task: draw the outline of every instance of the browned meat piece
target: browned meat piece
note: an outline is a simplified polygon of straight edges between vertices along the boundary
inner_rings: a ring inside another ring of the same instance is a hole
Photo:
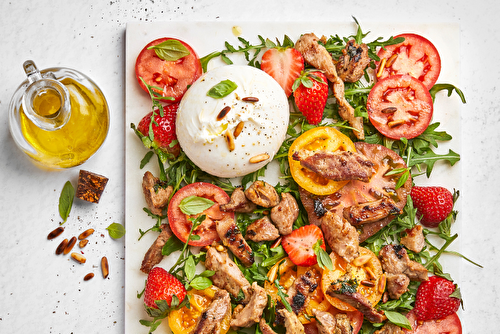
[[[344,87],[344,82],[339,78],[332,58],[326,48],[318,43],[319,39],[315,34],[311,33],[302,35],[296,43],[295,47],[302,55],[305,61],[311,65],[325,72],[325,75],[329,81],[333,83],[333,92],[339,106],[339,114],[343,119],[348,121],[351,126],[355,129],[353,132],[358,139],[364,139],[363,118],[354,116],[354,110],[345,98]]]
[[[424,281],[428,279],[428,272],[426,268],[417,262],[410,260],[405,248],[400,245],[386,245],[380,250],[379,255],[383,270],[388,273],[395,274],[405,274],[411,281]]]
[[[297,218],[299,214],[299,208],[297,203],[294,197],[289,193],[282,193],[281,196],[282,197],[280,203],[271,209],[271,219],[274,223],[278,229],[281,235],[287,235],[291,233],[293,229],[293,224]]]
[[[283,317],[284,317],[285,326],[286,330],[286,334],[305,334],[305,330],[304,327],[300,321],[295,313],[291,312],[290,312],[284,308],[279,310],[278,309],[279,314]]]
[[[245,304],[249,301],[252,293],[251,286],[250,284],[236,264],[231,260],[226,252],[218,252],[215,247],[210,247],[207,252],[206,257],[205,266],[207,270],[215,271],[214,275],[210,277],[214,285],[221,289],[227,290],[235,299],[239,298],[240,290],[243,294],[244,298],[241,302]]]
[[[357,230],[347,221],[334,213],[327,211],[321,219],[321,228],[324,234],[326,241],[332,250],[334,251],[348,262],[350,262],[359,255],[359,236]]]
[[[290,287],[287,292],[288,297],[286,297],[287,302],[289,303],[294,313],[297,314],[306,307],[311,296],[319,286],[321,279],[321,274],[314,269],[310,269],[302,275],[296,278],[294,282]]]
[[[226,204],[222,204],[219,206],[221,211],[231,211],[244,213],[248,213],[253,212],[258,207],[253,203],[247,199],[243,190],[241,187],[236,187],[231,196],[230,202]]]
[[[236,224],[235,223],[233,218],[229,216],[224,216],[222,220],[216,221],[216,229],[219,236],[224,245],[228,247],[231,251],[245,266],[251,266],[254,262],[254,258],[253,251],[245,240]]]
[[[245,238],[255,242],[266,241],[271,241],[277,239],[280,235],[279,231],[273,224],[268,216],[264,216],[264,217],[257,220],[250,224],[247,228]]]
[[[423,228],[421,225],[417,225],[411,229],[405,229],[406,235],[400,239],[400,243],[412,251],[417,253],[421,252],[423,248],[425,245],[425,239],[423,233]]]
[[[349,318],[349,317],[345,314],[340,313],[335,316],[336,317],[337,325],[337,333],[335,334],[352,334],[353,330]]]
[[[410,280],[407,275],[401,274],[396,274],[386,273],[386,289],[391,299],[400,299],[401,295],[408,291],[408,287]]]
[[[293,159],[300,162],[301,166],[302,166],[327,179],[335,181],[360,180],[367,183],[373,173],[373,163],[361,154],[355,152],[343,151],[330,152],[326,151],[318,151],[300,150],[293,153]]]
[[[260,329],[262,333],[263,334],[277,334],[266,322],[264,318],[261,318],[260,322],[259,323]]]
[[[156,264],[160,263],[163,258],[162,249],[165,244],[172,234],[170,227],[166,224],[161,224],[161,231],[157,238],[147,251],[142,262],[140,270],[145,273],[149,273]]]
[[[247,198],[252,202],[259,206],[267,208],[276,206],[280,202],[279,196],[274,187],[264,181],[258,180],[253,183],[250,187],[245,190],[245,194]]]
[[[336,64],[337,73],[341,80],[345,82],[355,82],[359,80],[364,74],[364,69],[368,66],[370,62],[370,58],[368,54],[368,48],[366,44],[358,45],[354,40],[350,40],[342,51],[342,55]]]
[[[382,199],[375,201],[354,205],[343,209],[343,216],[354,226],[375,222],[392,215],[400,214],[401,210],[397,207],[395,202],[391,198],[383,197]]]
[[[328,312],[323,311],[313,310],[313,313],[316,319],[316,325],[318,329],[318,334],[352,334],[352,328],[349,319],[346,314],[339,313],[335,316]]]
[[[373,308],[371,304],[364,295],[358,292],[352,292],[347,289],[341,289],[340,284],[331,284],[326,293],[329,295],[349,304],[359,310],[364,316],[368,320],[373,323],[380,323],[386,319],[385,315]]]
[[[256,323],[261,319],[263,311],[267,304],[267,294],[264,288],[260,287],[255,281],[252,286],[253,293],[247,305],[238,313],[233,315],[233,318],[230,323],[231,327],[236,328],[245,327],[249,327]]]
[[[405,332],[398,326],[390,322],[387,322],[382,328],[374,332],[374,334],[404,334]]]
[[[165,187],[159,179],[153,176],[148,170],[143,177],[142,187],[146,202],[151,212],[156,215],[162,215],[163,209],[167,206],[168,202],[173,190],[172,186]]]
[[[219,333],[221,329],[220,327],[223,319],[227,316],[231,314],[231,303],[230,297],[228,292],[222,289],[218,289],[215,293],[213,300],[205,311],[204,310],[197,320],[196,326],[190,334],[212,334]]]

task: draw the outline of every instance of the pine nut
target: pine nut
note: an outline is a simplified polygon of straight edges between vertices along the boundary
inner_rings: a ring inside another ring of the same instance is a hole
[[[231,109],[231,107],[227,106],[223,108],[219,113],[216,118],[218,120],[216,121],[221,121],[229,112]]]
[[[101,262],[101,269],[103,277],[103,278],[107,278],[109,274],[109,265],[106,257],[102,257]]]
[[[217,251],[222,252],[224,251],[224,247],[221,245],[217,245],[216,248]]]
[[[232,152],[235,148],[234,138],[232,133],[230,131],[226,131],[225,136],[226,142],[228,146],[229,151]]]
[[[240,135],[242,131],[244,126],[244,122],[242,121],[240,121],[236,127],[233,134],[234,136],[234,138],[236,138]]]
[[[63,253],[65,255],[69,254],[72,249],[76,243],[77,238],[73,236],[69,241],[64,250]]]
[[[61,227],[58,227],[49,233],[47,237],[48,240],[51,240],[59,236],[64,230],[64,228],[60,226]]]
[[[58,246],[55,251],[56,255],[58,255],[62,254],[66,247],[68,243],[68,239],[64,239]]]
[[[387,125],[392,128],[393,127],[395,127],[401,125],[405,123],[405,120],[401,119],[398,120],[394,121],[392,121],[388,122]]]
[[[242,101],[247,102],[257,102],[260,100],[256,97],[246,97],[242,99]]]
[[[74,252],[72,254],[71,252],[71,257],[76,261],[82,264],[84,264],[86,261],[86,259],[82,254]]]
[[[364,280],[359,283],[361,284],[368,287],[374,287],[375,285],[375,283],[371,281]]]
[[[378,285],[378,291],[379,293],[383,293],[385,289],[386,285],[386,273],[382,274],[379,280]]]
[[[352,265],[360,267],[361,266],[365,264],[370,260],[371,256],[369,255],[363,255],[359,256],[352,261]]]
[[[391,114],[396,112],[397,110],[397,108],[395,107],[388,107],[381,110],[381,112],[385,114]]]
[[[94,229],[90,228],[83,232],[79,235],[78,239],[81,240],[85,239],[94,233]]]
[[[86,276],[85,274],[84,281],[87,281],[93,278],[94,276],[94,274],[92,273],[88,273]]]
[[[392,55],[387,61],[385,65],[385,67],[389,67],[392,66],[392,65],[397,58],[398,56],[398,54],[396,53]]]
[[[263,154],[259,154],[249,159],[249,162],[252,163],[259,163],[264,161],[270,158],[269,154],[265,153],[261,153]]]
[[[386,62],[387,61],[386,58],[383,58],[381,61],[379,68],[376,74],[377,79],[378,78],[381,77],[382,74],[384,70]]]
[[[85,240],[81,240],[79,243],[79,248],[83,248],[87,245],[89,241],[88,239],[83,239]]]
[[[372,270],[368,267],[364,267],[365,270],[368,275],[371,279],[376,279],[376,277]]]

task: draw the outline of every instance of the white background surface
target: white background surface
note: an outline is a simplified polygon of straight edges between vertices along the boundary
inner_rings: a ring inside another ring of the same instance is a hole
[[[0,154],[0,333],[124,333],[124,260],[125,250],[124,239],[112,240],[104,229],[113,222],[124,223],[125,212],[124,141],[127,125],[124,118],[125,98],[125,27],[127,22],[224,21],[324,21],[349,22],[354,15],[367,30],[371,22],[450,22],[460,24],[460,87],[466,95],[467,104],[462,107],[462,159],[458,166],[462,167],[461,212],[463,222],[461,240],[463,253],[483,265],[483,270],[464,262],[461,268],[461,287],[465,305],[462,320],[470,333],[495,333],[499,323],[498,278],[500,270],[497,252],[500,233],[497,228],[496,209],[500,199],[496,167],[500,161],[498,132],[500,105],[496,88],[499,76],[500,49],[498,40],[500,36],[496,15],[499,5],[494,1],[457,2],[453,1],[421,1],[413,3],[405,1],[319,1],[311,2],[288,0],[284,6],[282,1],[150,1],[0,1],[0,71],[2,78],[0,85]],[[66,256],[55,256],[54,251],[60,240],[48,241],[45,236],[60,223],[57,207],[60,190],[68,179],[76,183],[79,168],[57,172],[48,172],[37,168],[17,149],[8,131],[8,106],[11,96],[24,77],[22,62],[32,58],[40,68],[63,66],[78,69],[96,81],[107,98],[111,114],[111,126],[107,140],[97,155],[81,167],[110,178],[100,203],[95,205],[76,200],[64,234],[67,238],[91,227],[97,230],[84,250],[87,262],[83,267]],[[100,275],[99,260],[104,255],[108,257],[111,273],[105,281]],[[84,282],[83,277],[91,271],[97,275],[90,281]]]

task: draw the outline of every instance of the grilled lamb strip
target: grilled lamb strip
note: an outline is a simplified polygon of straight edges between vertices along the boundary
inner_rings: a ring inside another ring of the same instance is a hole
[[[313,33],[309,33],[301,36],[295,44],[295,48],[301,53],[305,61],[311,65],[323,71],[328,80],[333,83],[333,92],[339,106],[339,114],[343,119],[348,121],[350,125],[354,128],[353,133],[359,139],[364,139],[363,118],[361,117],[355,117],[354,110],[345,97],[344,90],[344,83],[337,73],[337,71],[332,58],[326,48],[318,43],[321,40]]]
[[[359,80],[364,74],[364,69],[368,66],[370,62],[370,58],[368,54],[368,48],[366,44],[359,45],[353,40],[347,41],[346,47],[342,51],[342,55],[339,59],[337,63],[335,64],[338,75],[342,81],[347,82],[355,82]]]
[[[329,211],[327,211],[321,219],[321,228],[324,234],[324,236],[330,248],[349,263],[359,255],[359,235],[355,227],[352,226],[347,220],[343,219],[336,214]]]
[[[406,236],[401,237],[400,242],[404,246],[412,251],[417,253],[421,252],[425,244],[425,239],[423,233],[423,228],[421,225],[417,225],[410,229],[405,229]]]
[[[236,314],[233,314],[233,318],[230,323],[231,327],[236,328],[249,327],[258,322],[262,317],[263,311],[267,304],[267,294],[264,288],[260,287],[255,281],[252,286],[253,293],[247,305],[240,311]]]
[[[337,151],[333,152],[318,150],[319,151],[300,150],[293,153],[293,159],[300,162],[301,166],[302,166],[327,179],[335,181],[360,180],[364,182],[368,182],[373,172],[372,168],[374,164],[361,154],[355,152],[343,151]]]
[[[250,300],[252,292],[251,286],[250,284],[236,264],[231,260],[226,252],[220,252],[214,247],[209,247],[206,256],[205,266],[207,270],[210,270],[216,272],[211,278],[214,285],[221,289],[226,289],[237,301],[241,291],[244,297],[241,302],[245,304]]]
[[[309,269],[302,275],[296,278],[294,282],[290,287],[287,292],[288,297],[286,297],[287,302],[289,303],[294,313],[297,314],[305,308],[312,294],[313,294],[320,284],[321,274],[314,269]]]
[[[305,330],[304,327],[300,321],[295,313],[291,312],[290,312],[284,308],[279,310],[278,311],[278,312],[284,319],[286,331],[286,334],[305,334]]]
[[[216,220],[216,231],[224,245],[228,247],[231,251],[245,266],[251,266],[254,262],[254,258],[253,251],[244,238],[241,233],[239,229],[235,223],[233,218],[229,216],[224,216],[222,220]]]
[[[398,274],[386,273],[386,289],[388,293],[390,298],[396,300],[400,298],[408,290],[408,286],[411,280],[406,275],[402,274]]]
[[[387,322],[381,329],[374,332],[374,334],[404,334],[405,332],[398,326],[390,322]]]
[[[241,187],[237,187],[231,195],[230,202],[223,204],[219,205],[220,210],[225,212],[230,211],[238,212],[243,213],[250,213],[257,209],[257,205],[247,199],[243,190]]]
[[[338,286],[340,284],[332,284],[326,291],[327,294],[349,304],[361,312],[364,316],[368,320],[373,323],[380,323],[386,319],[385,315],[373,308],[371,304],[364,295],[358,292],[352,292],[347,289],[343,289]]]
[[[334,316],[334,315],[330,313],[325,311],[321,311],[314,309],[313,313],[316,319],[316,325],[318,329],[319,334],[352,334],[352,328],[347,315],[340,313]]]
[[[146,253],[142,262],[140,270],[145,273],[148,274],[155,265],[161,262],[163,258],[162,249],[168,239],[172,236],[172,232],[170,228],[167,224],[160,225],[161,231],[157,238],[150,247]]]
[[[428,279],[428,271],[424,266],[417,262],[410,260],[405,248],[400,245],[385,245],[379,252],[379,256],[383,269],[386,273],[397,274],[405,274],[411,281],[424,281]]]
[[[245,238],[251,240],[255,242],[268,241],[272,241],[277,239],[280,235],[279,231],[271,221],[271,220],[268,216],[264,216],[264,217],[257,220],[250,224],[247,228]]]
[[[281,200],[278,205],[274,206],[271,210],[271,219],[274,223],[278,229],[281,235],[287,235],[291,233],[293,229],[293,223],[297,218],[299,214],[299,208],[297,202],[293,196],[289,193],[281,193]]]
[[[218,289],[215,293],[213,300],[205,311],[204,310],[197,320],[196,326],[190,334],[215,334],[220,332],[221,328],[220,328],[222,320],[229,314],[231,314],[231,300],[228,292],[222,289]]]
[[[146,171],[143,177],[142,187],[146,202],[152,214],[162,216],[163,210],[167,205],[170,197],[173,191],[173,186],[165,186],[158,178],[154,177],[152,172]]]
[[[279,204],[280,199],[278,194],[273,186],[264,181],[260,180],[256,181],[248,188],[244,192],[247,199],[259,206],[267,208],[273,207]]]
[[[277,334],[266,322],[264,318],[261,318],[260,322],[259,323],[260,329],[262,333],[263,334]]]
[[[395,215],[400,214],[402,210],[397,207],[395,202],[390,198],[384,197],[379,200],[374,201],[350,206],[343,209],[343,214],[344,218],[348,220],[353,226],[356,226],[368,223],[372,223],[378,221],[391,215]]]

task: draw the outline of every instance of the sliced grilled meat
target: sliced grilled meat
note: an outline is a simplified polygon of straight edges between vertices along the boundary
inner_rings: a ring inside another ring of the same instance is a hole
[[[353,226],[356,226],[368,223],[372,223],[378,221],[387,217],[390,215],[395,215],[400,214],[402,210],[397,207],[395,202],[390,198],[384,197],[379,200],[364,203],[350,206],[343,209],[343,214],[344,218],[348,220]]]
[[[219,206],[220,210],[227,212],[227,211],[231,211],[245,213],[249,213],[253,212],[257,208],[256,204],[252,202],[247,199],[243,190],[241,187],[236,187],[231,196],[230,201],[226,204],[222,204]]]
[[[219,236],[224,245],[228,247],[231,251],[245,266],[251,266],[254,262],[254,258],[253,251],[244,238],[241,233],[239,229],[235,223],[233,218],[229,216],[224,216],[222,220],[216,220],[216,229]]]
[[[323,311],[313,310],[313,313],[316,319],[316,325],[318,329],[318,334],[352,334],[352,328],[349,319],[346,314],[339,313],[334,316],[334,315],[328,312]]]
[[[281,235],[287,235],[291,233],[293,229],[293,224],[297,218],[299,214],[299,208],[297,202],[293,196],[289,193],[281,193],[281,200],[278,205],[274,206],[271,210],[271,219],[274,223],[278,229]]]
[[[355,152],[343,151],[337,151],[333,152],[318,150],[319,151],[300,150],[293,153],[293,159],[300,162],[301,166],[302,166],[327,179],[335,181],[360,180],[367,183],[373,173],[373,163],[361,154]]]
[[[386,273],[386,289],[391,299],[398,299],[408,290],[408,286],[411,280],[406,275],[402,274],[398,274]]]
[[[417,253],[421,252],[425,244],[425,239],[423,233],[423,228],[421,225],[417,225],[411,229],[405,229],[406,235],[400,238],[400,243],[410,250]]]
[[[382,328],[374,332],[374,334],[405,334],[405,331],[404,331],[398,326],[390,322],[387,322]]]
[[[342,55],[339,59],[337,63],[335,64],[338,75],[342,81],[347,82],[354,82],[358,81],[362,76],[363,78],[365,68],[370,64],[370,58],[368,54],[368,48],[366,44],[358,44],[353,40],[347,41],[346,47],[342,51]]]
[[[260,287],[255,281],[252,285],[252,295],[247,305],[240,311],[236,314],[233,314],[233,318],[230,323],[231,327],[236,328],[249,327],[258,322],[262,317],[263,311],[267,304],[267,294],[264,288]]]
[[[172,236],[172,232],[170,228],[167,224],[163,224],[159,227],[161,227],[161,231],[157,238],[147,251],[142,262],[140,270],[145,273],[149,273],[156,264],[160,263],[163,258],[162,251],[163,246],[164,246],[168,239]]]
[[[167,205],[170,197],[173,191],[173,187],[164,185],[158,178],[154,177],[151,172],[147,171],[143,176],[142,187],[144,196],[149,209],[153,214],[161,216],[163,214],[163,210]]]
[[[350,262],[359,255],[359,235],[355,227],[354,227],[347,221],[336,214],[329,211],[327,211],[321,219],[321,228],[324,234],[326,241],[332,250],[334,251],[348,262]]]
[[[263,334],[277,334],[266,322],[264,318],[261,318],[260,322],[259,323],[260,329],[262,333]]]
[[[204,310],[197,320],[196,326],[190,334],[210,334],[219,333],[222,320],[231,313],[231,302],[229,294],[226,290],[218,289],[215,293],[213,300],[205,311]]]
[[[277,311],[279,312],[279,313],[284,319],[285,326],[286,330],[286,334],[305,334],[305,330],[304,327],[300,321],[295,313],[291,312],[290,312],[284,308]]]
[[[321,278],[321,274],[315,269],[313,268],[308,270],[302,275],[298,276],[288,290],[286,299],[295,314],[300,313],[306,306],[312,294],[313,294],[320,284]]]
[[[236,264],[231,260],[226,252],[220,252],[214,247],[210,247],[207,252],[205,265],[206,269],[216,272],[210,278],[214,285],[221,289],[227,290],[233,297],[233,298],[245,304],[249,301],[252,293],[251,285],[250,284]],[[243,299],[239,300],[240,291],[243,295]]]
[[[280,199],[278,194],[273,186],[264,181],[259,180],[256,181],[248,188],[244,192],[247,199],[259,206],[263,207],[268,208],[275,206],[279,203]]]
[[[383,270],[387,273],[396,274],[405,274],[411,281],[424,281],[428,279],[428,272],[426,268],[419,263],[411,260],[409,258],[405,248],[400,245],[386,245],[380,250],[379,255]]]
[[[264,216],[264,217],[257,220],[250,224],[247,228],[245,239],[251,240],[255,242],[266,241],[271,241],[275,240],[279,238],[280,234],[277,228],[273,224],[268,216]]]

